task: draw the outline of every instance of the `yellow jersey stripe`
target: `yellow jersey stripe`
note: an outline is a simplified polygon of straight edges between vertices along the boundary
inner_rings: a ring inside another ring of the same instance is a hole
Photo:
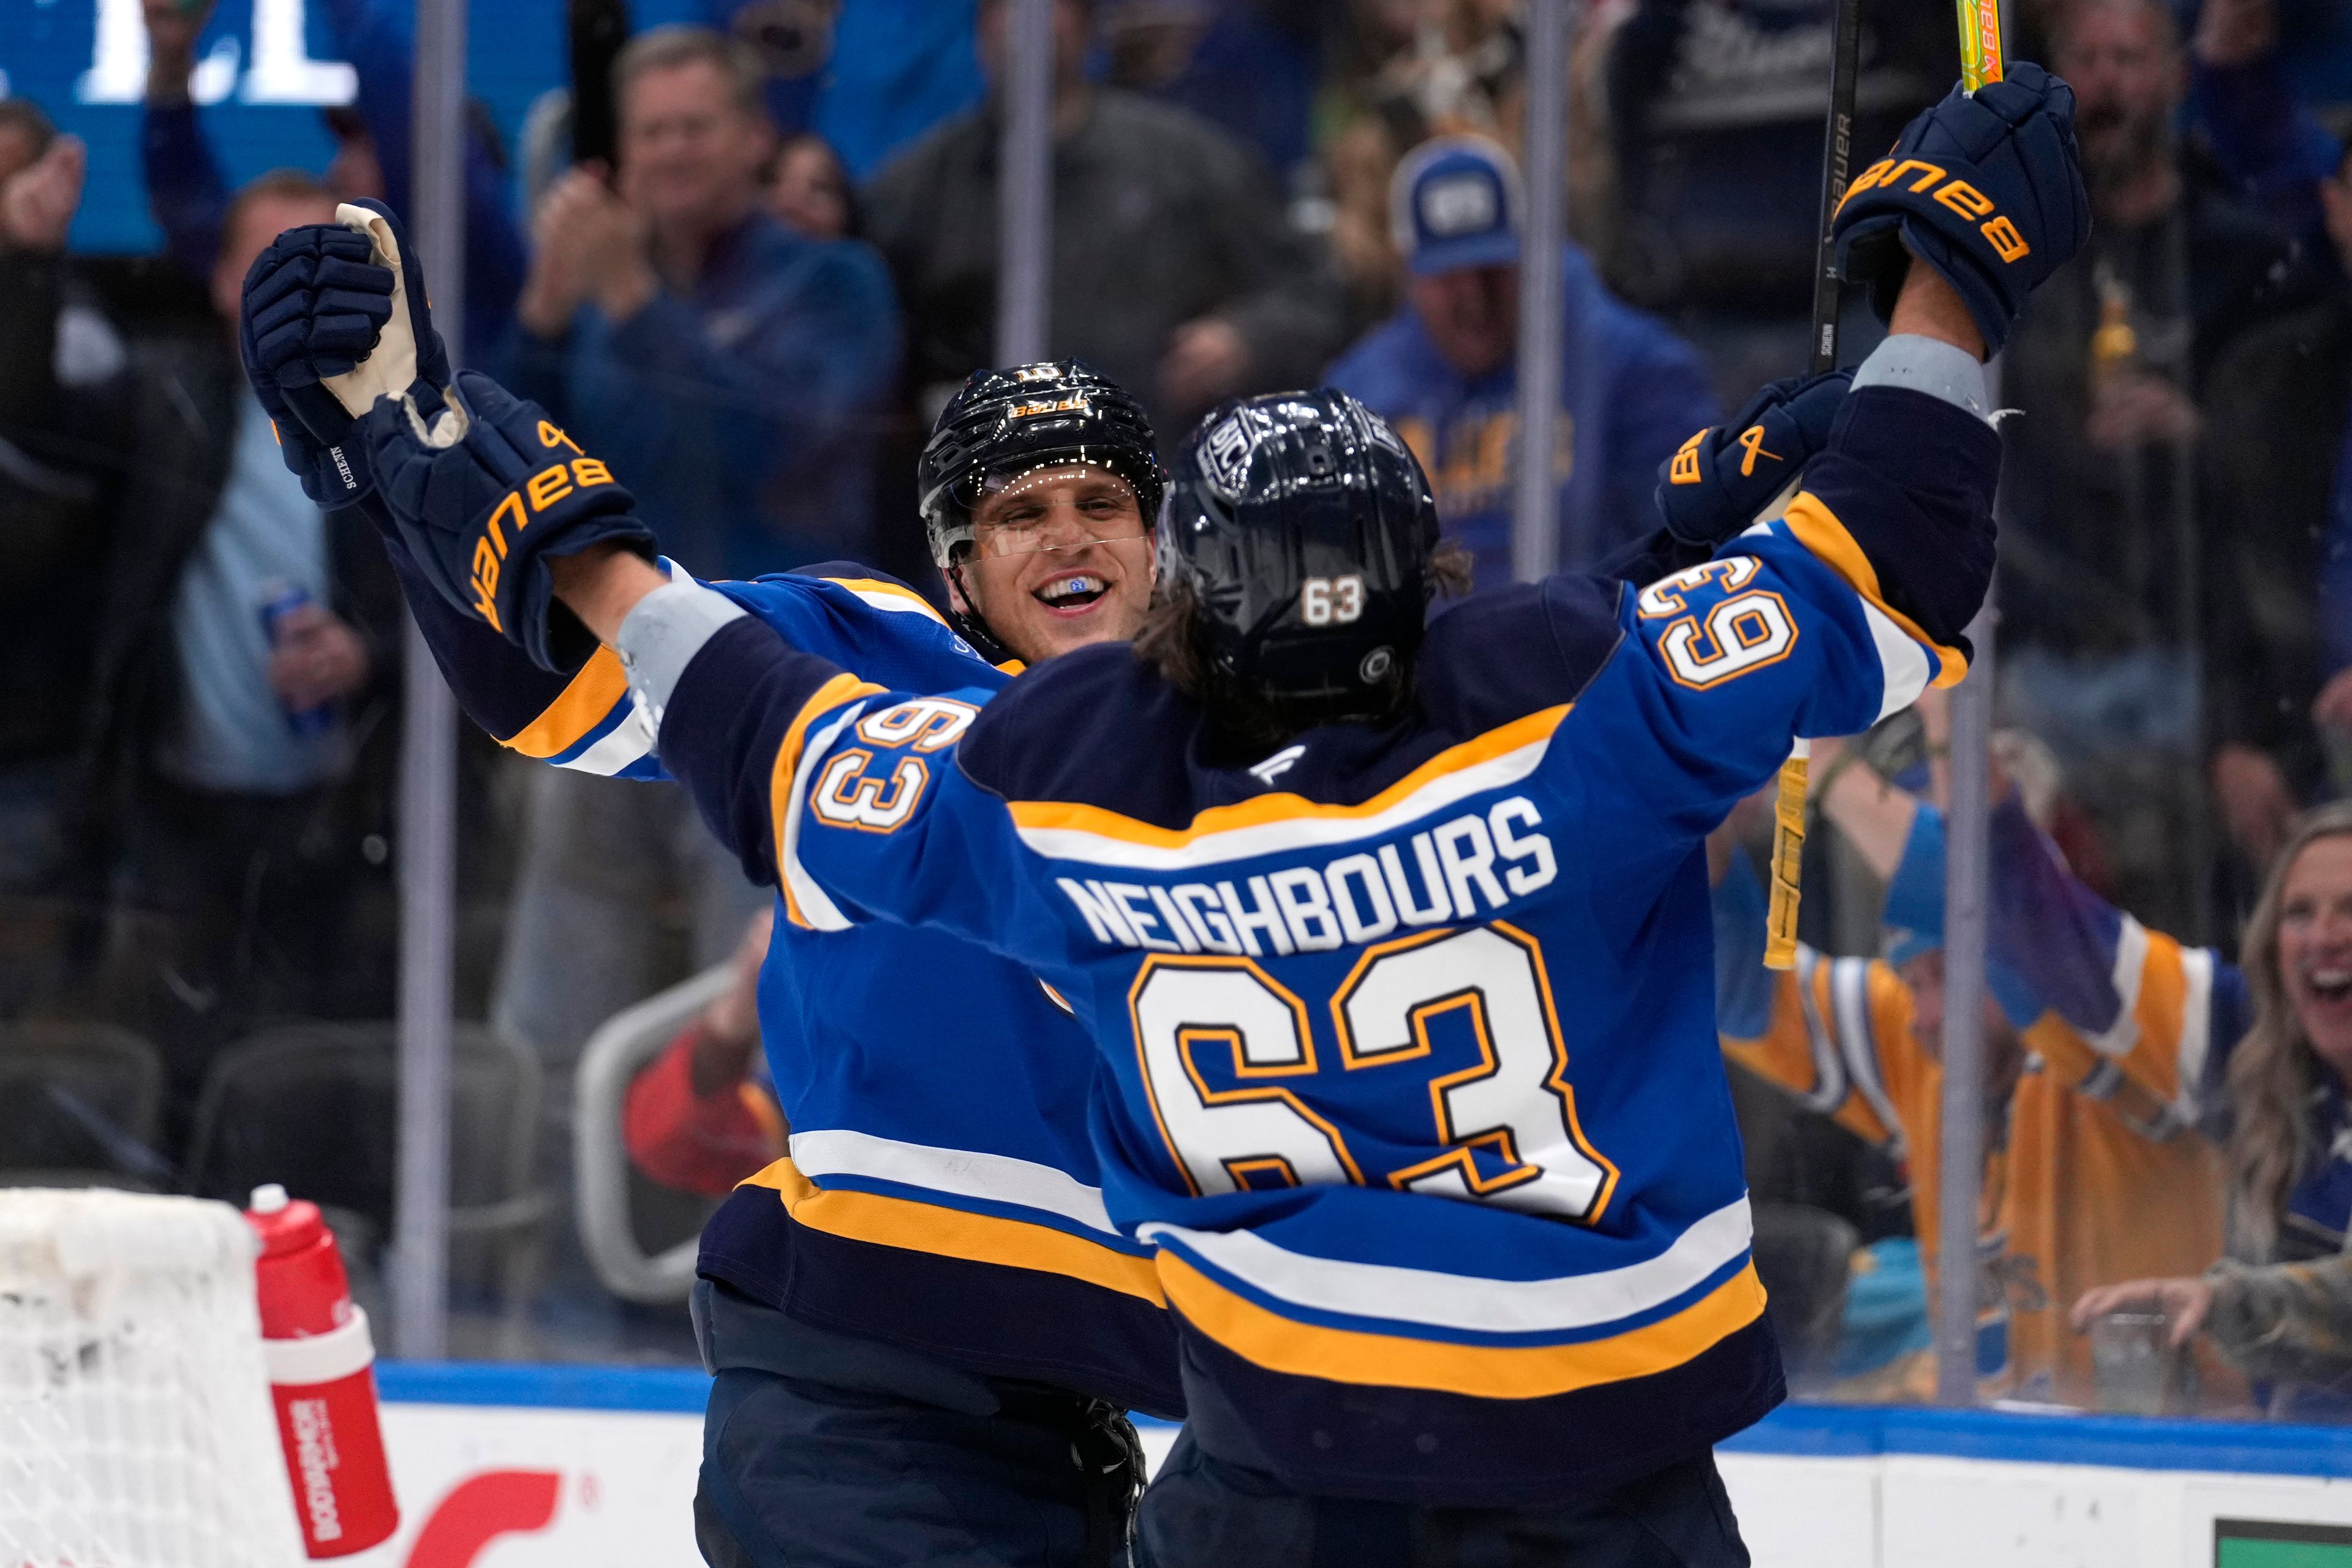
[[[897,602],[894,607],[919,612],[943,626],[948,624],[933,605],[919,594],[897,583],[876,579],[827,577],[818,580],[835,583],[871,601],[877,597]]]
[[[848,1239],[1072,1278],[1162,1307],[1167,1304],[1150,1258],[1136,1257],[1050,1226],[895,1196],[852,1190],[825,1190],[810,1182],[789,1158],[782,1158],[740,1184],[775,1189],[795,1223]]]
[[[1173,1252],[1162,1252],[1158,1266],[1168,1301],[1195,1328],[1228,1350],[1269,1371],[1359,1385],[1417,1388],[1499,1400],[1545,1397],[1667,1371],[1691,1360],[1762,1314],[1766,1297],[1751,1263],[1703,1298],[1668,1318],[1610,1338],[1567,1345],[1503,1347],[1465,1344],[1316,1325],[1283,1317],[1223,1287]]]
[[[555,756],[574,746],[629,697],[626,677],[616,654],[611,647],[600,647],[558,697],[531,723],[500,743],[526,756],[542,760]]]
[[[1958,649],[1937,643],[1909,617],[1889,605],[1884,598],[1876,574],[1864,552],[1835,514],[1810,492],[1800,492],[1781,520],[1799,542],[1831,567],[1875,608],[1915,640],[1935,651],[1938,668],[1931,684],[1939,689],[1955,685],[1966,675],[1966,662]]]
[[[802,753],[809,726],[818,717],[859,696],[882,692],[885,689],[845,673],[833,677],[807,700],[788,727],[772,765],[771,790],[772,834],[778,871],[778,886],[785,900],[788,918],[803,928],[812,925],[800,910],[784,862],[789,853],[787,828]]]
[[[1017,828],[1076,831],[1156,848],[1181,849],[1214,834],[1270,824],[1310,820],[1360,820],[1388,811],[1433,783],[1548,739],[1571,710],[1564,703],[1532,713],[1447,749],[1370,799],[1354,805],[1327,805],[1287,792],[1202,811],[1182,829],[1164,828],[1096,806],[1066,802],[1011,802],[1008,806]]]

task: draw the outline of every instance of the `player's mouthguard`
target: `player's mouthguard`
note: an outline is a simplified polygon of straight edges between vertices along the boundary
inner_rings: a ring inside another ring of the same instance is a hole
[[[1035,596],[1051,607],[1067,607],[1094,602],[1106,591],[1106,585],[1100,578],[1087,574],[1071,574],[1050,582],[1035,591]]]

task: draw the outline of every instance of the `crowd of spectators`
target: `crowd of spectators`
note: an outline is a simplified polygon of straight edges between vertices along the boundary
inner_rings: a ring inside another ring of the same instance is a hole
[[[2304,8],[2268,0],[2040,0],[2016,47],[2074,84],[2094,239],[2021,317],[2000,363],[2006,458],[1997,668],[2001,742],[1978,1360],[1989,1394],[2086,1406],[2105,1401],[2085,1327],[2115,1311],[2153,1310],[2196,1355],[2209,1405],[2326,1415],[2352,1385],[2352,1168],[2347,1168],[2351,818],[2352,641],[2352,52]],[[383,1019],[393,1011],[402,614],[365,520],[312,508],[279,462],[228,333],[245,267],[269,237],[357,196],[409,201],[411,46],[396,0],[330,0],[322,8],[358,91],[325,115],[331,161],[232,184],[191,87],[210,7],[145,0],[150,68],[137,143],[160,254],[142,260],[72,253],[87,153],[29,100],[0,99],[0,637],[16,682],[0,724],[0,1016],[101,1020],[152,1042],[165,1113],[134,1136],[70,1094],[0,1123],[6,1161],[196,1185],[207,1079],[236,1043],[286,1019]],[[1524,36],[1514,0],[1055,0],[1049,353],[1084,359],[1137,391],[1168,443],[1224,396],[1325,382],[1361,395],[1416,451],[1482,587],[1509,579],[1522,289],[1560,289],[1564,341],[1556,452],[1563,565],[1593,562],[1647,529],[1661,462],[1805,354],[1831,7],[1824,0],[1599,0],[1579,9],[1570,54],[1570,237],[1557,279],[1522,277]],[[730,577],[854,559],[938,592],[912,508],[913,453],[945,399],[994,352],[1005,0],[709,6],[713,25],[645,29],[614,63],[614,156],[573,163],[562,93],[507,139],[478,105],[467,116],[464,355],[544,405],[630,484],[687,568]],[[1723,1041],[1748,1139],[1761,1266],[1805,1384],[1860,1397],[1924,1393],[1942,1076],[1940,714],[1820,754],[1805,956],[1791,974],[1765,971],[1755,823],[1737,818],[1714,847]],[[766,905],[673,791],[501,757],[473,737],[463,767],[459,1006],[529,1054],[544,1078],[533,1180],[568,1183],[571,1077],[601,1023],[674,979],[735,959],[735,979],[637,1079],[622,1121],[641,1185],[699,1202],[773,1156],[784,1127],[762,1080],[749,989]],[[1914,6],[1866,18],[1855,145],[1869,153],[1954,76],[1948,18]]]

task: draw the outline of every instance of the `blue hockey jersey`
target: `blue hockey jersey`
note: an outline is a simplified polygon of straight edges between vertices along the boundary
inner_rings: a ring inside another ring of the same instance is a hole
[[[779,920],[759,987],[761,1036],[790,1133],[789,1155],[737,1189],[704,1229],[699,1271],[797,1319],[934,1353],[972,1373],[1038,1381],[1167,1415],[1181,1413],[1173,1332],[1147,1247],[1109,1223],[1085,1123],[1094,1056],[1082,1032],[1024,966],[941,931],[891,926],[826,931]],[[652,723],[608,648],[567,678],[543,672],[487,627],[449,612],[395,545],[394,562],[440,665],[468,713],[510,748],[557,764],[613,776],[660,778]],[[778,636],[908,690],[983,700],[1020,668],[987,666],[913,590],[851,567],[717,585]]]
[[[1470,600],[1435,624],[1419,661],[1414,710],[1393,726],[1329,725],[1253,765],[1221,765],[1200,707],[1116,645],[1069,654],[990,700],[888,689],[739,618],[711,633],[668,695],[660,751],[756,862],[772,856],[795,926],[845,932],[877,916],[957,933],[1031,964],[1071,1003],[1101,1052],[1093,1130],[1110,1215],[1151,1245],[1179,1328],[1192,1427],[1204,1449],[1308,1491],[1463,1506],[1533,1503],[1591,1493],[1688,1455],[1756,1420],[1783,1392],[1754,1265],[1738,1139],[1716,1040],[1704,835],[1781,762],[1793,736],[1856,732],[1965,668],[1958,632],[1989,579],[1998,444],[1985,422],[1919,392],[1857,390],[1789,515],[1643,588],[1569,574]]]

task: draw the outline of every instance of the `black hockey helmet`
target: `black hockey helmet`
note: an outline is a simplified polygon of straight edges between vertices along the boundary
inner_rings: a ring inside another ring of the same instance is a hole
[[[1213,702],[1220,692],[1263,704],[1289,726],[1391,716],[1404,690],[1436,584],[1430,568],[1440,533],[1436,504],[1421,465],[1384,421],[1350,395],[1326,388],[1228,402],[1206,416],[1179,448],[1159,531],[1160,582],[1163,590],[1191,589],[1197,639]]]
[[[974,510],[991,489],[1042,468],[1075,462],[1093,463],[1120,477],[1134,489],[1147,528],[1157,514],[1167,480],[1152,427],[1139,403],[1122,387],[1076,360],[975,371],[941,412],[918,462],[918,500],[935,563],[953,579],[971,550]],[[959,615],[959,627],[993,658],[1004,653],[976,615]]]

